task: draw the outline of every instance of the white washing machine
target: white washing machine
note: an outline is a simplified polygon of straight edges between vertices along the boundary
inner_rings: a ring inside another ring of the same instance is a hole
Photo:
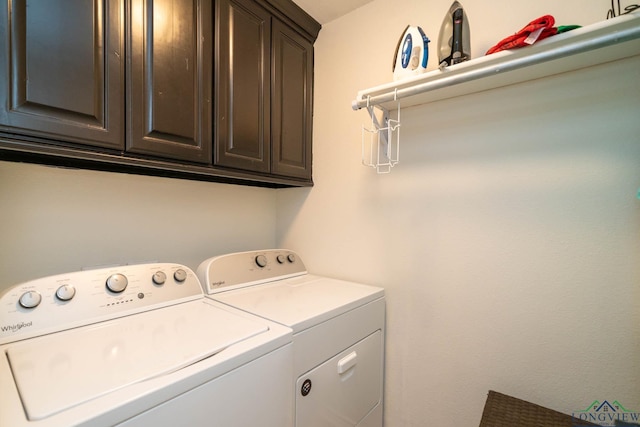
[[[276,322],[293,329],[295,417],[297,427],[381,427],[383,422],[383,383],[385,312],[384,290],[380,288],[308,274],[300,257],[290,250],[264,250],[223,255],[206,260],[198,268],[197,273],[208,297],[217,301]]]
[[[291,329],[205,298],[196,275],[184,265],[156,263],[108,268],[64,274],[31,281],[13,287],[0,296],[0,427],[119,426],[123,427],[176,426],[250,427],[261,426],[280,427],[293,425],[292,356]]]

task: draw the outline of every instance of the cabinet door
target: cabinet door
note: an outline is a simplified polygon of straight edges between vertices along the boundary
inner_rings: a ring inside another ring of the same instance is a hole
[[[214,162],[216,165],[268,173],[270,165],[270,151],[269,147],[270,129],[270,44],[271,33],[270,14],[253,0],[219,0],[218,5],[219,9],[216,14],[217,39],[218,47],[216,58],[216,87],[217,107],[215,115],[216,149]]]
[[[10,132],[81,143],[100,147],[123,148],[123,81],[124,69],[123,46],[123,0],[48,0],[44,1],[2,0],[0,5],[0,129]]]
[[[313,45],[291,28],[274,19],[273,26],[273,58],[272,85],[273,89],[272,112],[272,153],[271,172],[274,174],[307,179],[311,179],[312,155],[311,151],[313,94]]]
[[[131,0],[131,11],[129,24],[129,59],[127,73],[127,111],[128,115],[127,152],[154,155],[168,158],[206,163],[211,163],[211,93],[212,77],[211,66],[212,12],[210,0]]]

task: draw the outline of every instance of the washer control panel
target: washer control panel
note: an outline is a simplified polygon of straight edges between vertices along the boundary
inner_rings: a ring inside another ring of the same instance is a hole
[[[195,273],[186,266],[168,263],[155,263],[122,266],[75,272],[42,278],[16,285],[0,295],[0,344],[19,340],[111,319],[204,297],[202,288]]]
[[[197,275],[205,289],[205,293],[209,294],[267,282],[302,275],[307,273],[304,263],[294,251],[271,249],[269,250],[243,252],[227,254],[211,258],[201,263],[197,270]]]

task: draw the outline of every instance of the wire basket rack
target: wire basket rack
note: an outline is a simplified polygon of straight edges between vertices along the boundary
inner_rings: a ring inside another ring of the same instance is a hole
[[[395,110],[395,117],[392,118],[389,110],[378,106],[366,106],[372,121],[367,125],[362,125],[362,164],[375,169],[378,174],[382,174],[389,173],[394,166],[399,163],[400,141],[400,104],[399,101]]]

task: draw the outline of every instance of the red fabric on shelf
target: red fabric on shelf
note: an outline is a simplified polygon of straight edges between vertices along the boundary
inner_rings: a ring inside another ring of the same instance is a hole
[[[542,31],[535,41],[541,40],[557,33],[557,28],[554,27],[555,21],[554,17],[550,15],[544,15],[532,21],[515,34],[503,39],[487,51],[487,55],[504,50],[506,50],[521,47],[528,45],[525,41],[532,33],[541,29]]]

